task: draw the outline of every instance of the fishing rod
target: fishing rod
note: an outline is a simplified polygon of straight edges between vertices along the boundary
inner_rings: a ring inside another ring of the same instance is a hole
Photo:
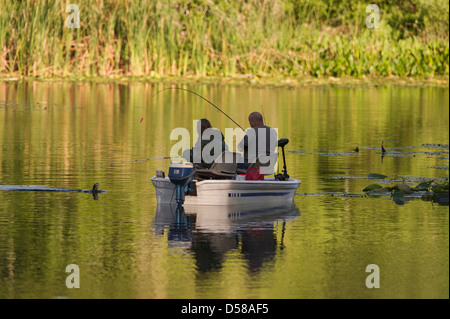
[[[223,114],[235,124],[245,132],[245,130],[235,121],[221,109],[216,105],[210,101],[199,94],[193,91],[186,89],[178,87],[169,87],[171,88],[166,88],[159,91],[155,93],[152,97],[153,97],[162,92],[168,90],[180,90],[188,92],[193,94],[199,97],[214,107]]]
[[[245,132],[245,130],[235,121],[228,115],[223,111],[216,105],[207,99],[195,92],[187,89],[176,87],[169,87],[171,88],[166,88],[159,91],[155,93],[152,97],[153,97],[162,92],[168,90],[180,90],[188,92],[193,94],[199,97],[214,107],[228,118],[235,124]],[[173,157],[169,156],[157,158],[139,159],[123,161],[113,162],[108,162],[92,164],[85,165],[85,166],[108,165],[127,163],[144,161],[159,160],[169,159],[176,158],[182,158],[182,156]],[[140,121],[142,124],[143,118],[143,117],[142,116]]]
[[[135,162],[146,161],[157,160],[161,160],[177,158],[181,158],[183,156],[170,157],[172,156],[167,156],[165,157],[153,158],[139,159],[122,161],[112,162],[107,162],[92,164],[88,164],[83,167],[85,167],[89,166],[104,165],[109,165],[118,164]]]

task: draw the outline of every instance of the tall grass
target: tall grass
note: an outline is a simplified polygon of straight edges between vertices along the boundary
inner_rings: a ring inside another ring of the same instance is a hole
[[[391,75],[422,77],[449,74],[448,2],[443,0],[391,1],[380,1],[381,25],[379,29],[368,29],[365,24],[367,3],[359,1],[305,0],[248,0],[244,1],[216,0],[135,1],[131,0],[79,0],[81,28],[67,28],[64,23],[69,14],[65,12],[66,6],[76,1],[0,0],[0,74],[37,77],[66,76],[225,76],[248,75],[263,77],[288,76],[387,76]]]

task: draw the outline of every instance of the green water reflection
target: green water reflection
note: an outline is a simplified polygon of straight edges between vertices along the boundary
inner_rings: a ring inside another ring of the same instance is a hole
[[[181,91],[168,91],[152,96],[165,86],[140,83],[25,82],[21,83],[0,83],[0,185],[36,185],[89,190],[96,181],[107,192],[94,201],[90,194],[0,191],[0,298],[50,298],[61,296],[72,298],[448,298],[449,240],[448,207],[415,199],[399,206],[388,198],[354,198],[331,196],[327,192],[359,193],[371,182],[363,178],[331,178],[348,176],[364,177],[371,173],[439,178],[448,177],[448,148],[438,156],[423,144],[449,144],[449,90],[440,88],[412,88],[388,87],[357,89],[335,88],[259,88],[242,86],[202,85],[184,86],[213,101],[242,126],[246,128],[248,113],[263,109],[268,125],[278,128],[279,136],[289,138],[287,158],[289,175],[303,180],[298,192],[323,196],[296,196],[294,209],[289,213],[280,208],[261,209],[253,214],[227,211],[217,217],[197,211],[188,213],[190,225],[177,230],[173,212],[158,209],[151,179],[157,169],[167,170],[169,160],[156,160],[106,165],[101,163],[126,161],[167,156],[175,142],[169,140],[170,131],[176,127],[186,127],[192,134],[192,120],[206,117],[223,132],[232,122],[196,96]],[[367,264],[378,264],[382,280],[379,289],[368,289],[365,285]],[[77,264],[80,269],[80,289],[68,289],[65,284],[67,264]],[[404,156],[381,156],[379,150],[382,140],[388,150],[399,150]],[[342,152],[341,156],[325,156],[334,152]],[[351,152],[357,145],[360,153]]]

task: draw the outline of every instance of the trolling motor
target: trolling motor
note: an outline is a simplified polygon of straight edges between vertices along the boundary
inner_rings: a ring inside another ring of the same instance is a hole
[[[168,177],[173,184],[175,184],[176,190],[176,196],[177,206],[180,207],[182,206],[185,200],[185,195],[186,191],[190,188],[189,186],[194,178],[194,168],[193,163],[187,162],[175,162],[170,165]]]
[[[282,149],[283,161],[283,173],[277,174],[275,175],[275,179],[278,180],[282,181],[289,180],[289,176],[287,173],[287,169],[286,164],[284,147],[289,143],[289,140],[287,138],[283,138],[279,140],[278,141],[278,147],[281,147]]]

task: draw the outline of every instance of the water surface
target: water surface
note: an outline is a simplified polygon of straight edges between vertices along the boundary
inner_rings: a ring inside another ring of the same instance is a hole
[[[352,194],[363,195],[362,189],[375,182],[366,178],[371,172],[389,176],[385,183],[394,183],[398,175],[406,176],[406,183],[414,184],[425,178],[446,179],[449,172],[449,89],[388,87],[351,89],[334,87],[314,88],[282,88],[215,85],[191,85],[183,86],[213,101],[244,128],[248,126],[247,116],[250,112],[263,110],[267,124],[278,129],[280,137],[290,138],[286,154],[289,176],[303,180],[293,205],[280,207],[267,203],[251,208],[191,208],[181,217],[168,207],[158,207],[150,179],[158,168],[167,171],[170,161],[164,159],[134,162],[130,160],[166,157],[176,142],[168,139],[174,127],[186,127],[192,134],[192,120],[207,117],[217,129],[235,128],[233,122],[193,94],[172,90],[152,96],[166,86],[141,83],[24,82],[20,83],[0,83],[0,185],[28,185],[87,190],[97,181],[105,192],[96,201],[91,194],[68,192],[37,192],[0,190],[0,298],[424,298],[449,298],[449,207],[416,199],[407,199],[400,205],[386,196],[375,198],[345,195]],[[80,267],[80,288],[67,289],[65,268],[71,263]],[[368,264],[377,264],[380,270],[380,289],[368,289],[365,284]],[[389,152],[382,157],[380,150],[382,141]]]

